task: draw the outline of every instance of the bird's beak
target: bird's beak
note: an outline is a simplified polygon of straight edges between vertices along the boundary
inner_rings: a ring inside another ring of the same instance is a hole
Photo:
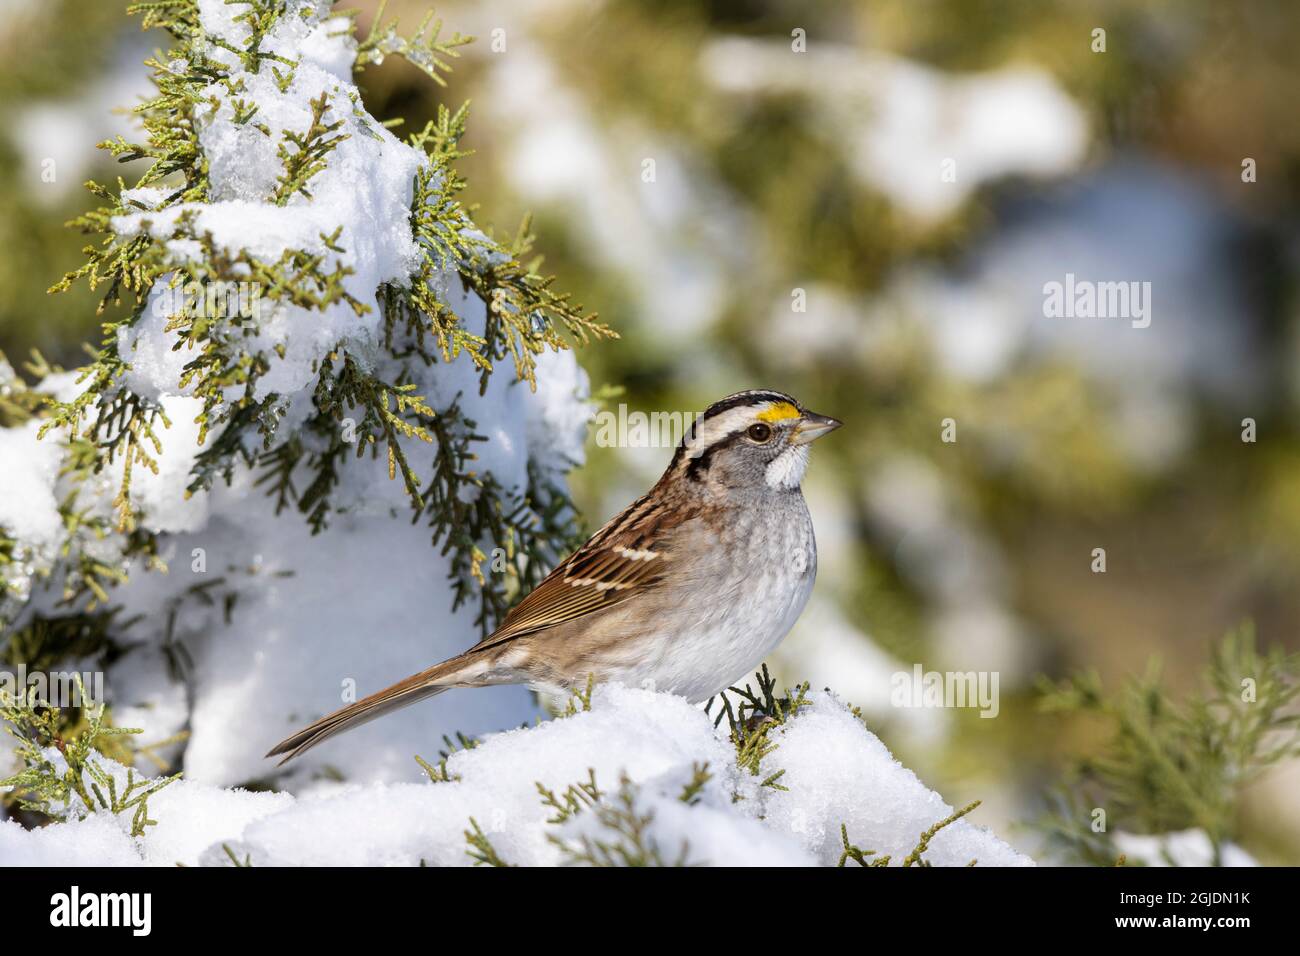
[[[843,423],[838,420],[806,411],[796,426],[790,439],[792,444],[799,445],[805,445],[826,434],[840,427]]]

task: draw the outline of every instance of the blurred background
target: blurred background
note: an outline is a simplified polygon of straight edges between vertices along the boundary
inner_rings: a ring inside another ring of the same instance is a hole
[[[580,355],[604,409],[691,412],[738,388],[772,386],[847,424],[817,448],[806,485],[821,550],[818,595],[774,663],[782,679],[834,687],[902,759],[955,805],[982,798],[981,821],[999,828],[1034,820],[1065,756],[1094,744],[1095,725],[1055,722],[1037,710],[1034,679],[1094,667],[1109,686],[1159,660],[1173,693],[1193,689],[1212,643],[1243,620],[1253,620],[1262,642],[1300,648],[1300,315],[1297,310],[1300,125],[1295,122],[1300,4],[1195,0],[875,0],[871,2],[496,0],[438,4],[445,31],[474,35],[445,90],[396,57],[358,77],[369,110],[418,130],[439,106],[471,102],[465,173],[478,221],[508,235],[529,212],[548,273],[624,336]],[[97,337],[96,301],[83,285],[54,298],[44,290],[81,261],[82,238],[62,224],[95,204],[80,183],[118,175],[94,143],[132,128],[121,111],[149,90],[141,61],[162,43],[106,0],[0,0],[0,346],[15,363],[33,348],[69,367]],[[1241,843],[1262,862],[1300,862],[1300,770],[1288,763],[1244,791],[1235,824]],[[632,500],[663,471],[669,449],[599,447],[593,442],[572,486],[591,528]],[[997,671],[1001,713],[891,708],[890,675],[919,663],[927,670]],[[1085,280],[1151,282],[1150,327],[1122,319],[1045,317],[1043,285],[1072,275]],[[429,0],[391,0],[386,12],[410,32]],[[378,3],[353,0],[364,31]],[[1095,548],[1106,549],[1106,573],[1094,572]],[[957,441],[942,441],[943,419],[953,419]],[[1258,440],[1242,441],[1247,417]]]

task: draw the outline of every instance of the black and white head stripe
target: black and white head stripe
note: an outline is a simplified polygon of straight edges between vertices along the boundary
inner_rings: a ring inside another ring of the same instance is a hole
[[[716,446],[741,433],[758,418],[776,424],[784,420],[798,418],[804,411],[792,397],[783,393],[767,390],[750,390],[731,395],[709,406],[687,431],[677,452],[676,458],[699,459]]]
[[[707,420],[735,408],[764,405],[790,404],[802,412],[801,407],[793,397],[776,391],[760,389],[755,389],[735,393],[712,404],[702,413],[701,420]]]

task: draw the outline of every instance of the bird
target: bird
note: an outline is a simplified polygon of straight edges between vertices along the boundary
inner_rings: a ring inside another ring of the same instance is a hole
[[[339,733],[449,689],[521,683],[545,693],[561,693],[595,682],[618,682],[703,702],[750,673],[789,633],[811,595],[818,565],[813,523],[801,490],[812,441],[841,426],[841,421],[811,412],[783,392],[753,388],[727,396],[693,417],[659,481],[558,565],[506,615],[498,628],[470,649],[321,718],[278,743],[266,756],[282,756],[281,765]]]

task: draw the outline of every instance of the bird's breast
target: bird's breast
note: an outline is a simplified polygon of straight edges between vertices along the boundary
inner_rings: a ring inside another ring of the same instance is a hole
[[[700,701],[748,677],[787,635],[809,600],[816,574],[817,554],[811,521],[801,496],[795,495],[779,509],[766,509],[744,515],[716,531],[719,541],[703,552],[711,556],[685,576],[655,629],[654,651],[641,661],[635,683]]]

